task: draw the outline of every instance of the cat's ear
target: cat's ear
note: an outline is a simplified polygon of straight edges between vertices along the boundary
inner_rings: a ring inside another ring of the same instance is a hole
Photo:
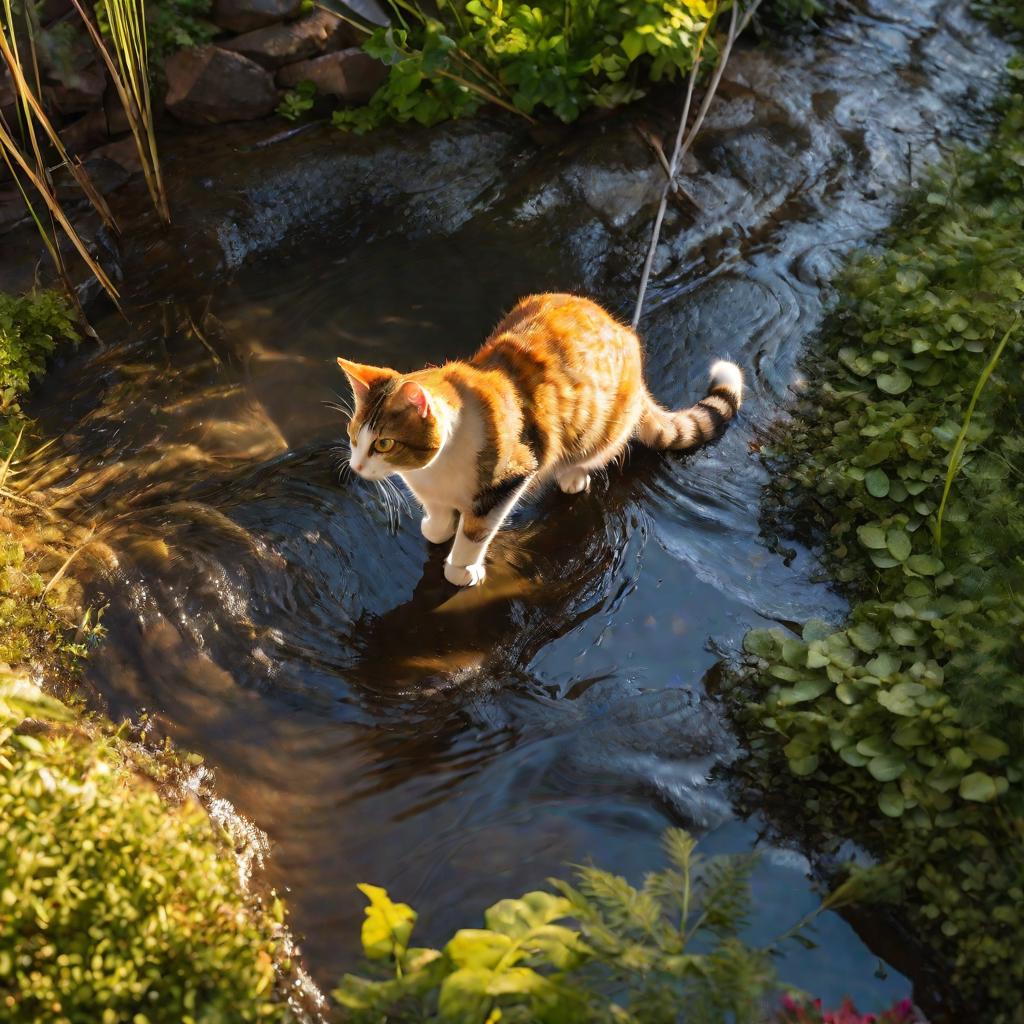
[[[396,376],[393,370],[361,364],[338,357],[337,362],[348,378],[356,401],[363,401],[373,385],[384,378]]]
[[[415,408],[421,418],[425,418],[432,412],[430,394],[418,383],[410,380],[403,383],[400,390],[401,395]]]

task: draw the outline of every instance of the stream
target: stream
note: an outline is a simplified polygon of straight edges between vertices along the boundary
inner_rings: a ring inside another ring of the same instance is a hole
[[[539,290],[581,290],[627,320],[664,175],[643,133],[671,140],[680,97],[671,92],[604,120],[534,138],[504,118],[348,138],[321,126],[272,140],[279,126],[219,131],[212,155],[185,138],[168,141],[165,158],[176,228],[125,256],[132,325],[111,316],[97,325],[107,348],[86,347],[49,376],[31,411],[59,442],[35,489],[45,502],[98,529],[110,566],[90,583],[110,635],[88,663],[88,684],[114,718],[140,715],[213,768],[218,792],[271,838],[268,881],[286,893],[293,927],[312,975],[326,989],[357,962],[362,880],[381,885],[419,911],[418,941],[426,945],[478,920],[489,903],[537,887],[568,863],[590,860],[635,880],[661,863],[659,836],[672,823],[694,831],[706,853],[760,849],[751,940],[770,940],[818,903],[805,857],[765,839],[766,823],[733,811],[727,769],[737,750],[704,680],[755,625],[844,615],[805,549],[787,564],[760,536],[758,431],[781,413],[798,378],[797,360],[822,318],[836,269],[892,219],[901,190],[956,141],[978,139],[1005,52],[956,2],[858,0],[840,19],[785,45],[748,46],[735,54],[665,221],[641,327],[655,397],[679,408],[701,396],[711,360],[728,356],[745,367],[750,394],[722,442],[687,458],[637,452],[584,495],[547,494],[517,515],[494,544],[486,586],[458,593],[442,579],[443,550],[428,547],[408,509],[391,516],[366,485],[338,483],[339,414],[324,404],[346,389],[335,356],[408,369],[470,354],[518,297]],[[818,920],[815,950],[793,945],[780,967],[782,977],[835,1005],[845,994],[872,1010],[910,993],[911,983],[836,914]]]

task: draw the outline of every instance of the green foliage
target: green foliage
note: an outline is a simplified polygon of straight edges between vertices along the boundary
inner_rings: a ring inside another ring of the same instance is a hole
[[[684,831],[672,830],[664,838],[669,867],[647,876],[641,888],[594,866],[578,868],[576,885],[554,878],[552,891],[536,891],[498,902],[484,913],[484,928],[459,930],[441,950],[409,945],[417,916],[410,906],[393,903],[382,888],[360,885],[369,902],[361,939],[367,959],[379,966],[377,979],[347,974],[334,995],[355,1024],[385,1021],[448,1021],[457,1024],[483,1024],[500,1020],[505,1024],[571,1024],[587,1022],[649,1024],[761,1021],[766,998],[780,989],[771,962],[772,949],[749,949],[738,936],[749,914],[751,856],[718,857],[706,862],[695,852],[696,842]]]
[[[1016,41],[1024,40],[1024,5],[1018,0],[972,0],[971,7],[977,16],[991,22],[999,32]]]
[[[21,413],[19,400],[27,391],[32,381],[43,374],[47,357],[52,354],[58,342],[64,339],[78,341],[78,334],[74,327],[71,312],[65,300],[55,291],[35,291],[16,298],[0,292],[0,420],[5,421],[0,430],[0,457],[6,457],[17,431]]]
[[[179,49],[202,45],[210,41],[219,30],[208,18],[212,8],[212,0],[151,0],[146,4],[145,13],[147,30],[148,50],[151,60],[152,73],[156,74],[163,60]],[[97,21],[103,35],[109,38],[110,28],[106,0],[99,0],[93,5]]]
[[[727,10],[729,1],[681,0],[654,3],[643,0],[548,0],[534,5],[516,0],[460,0],[439,4],[436,17],[401,0],[390,0],[396,20],[392,27],[377,29],[364,46],[367,52],[389,65],[389,76],[366,107],[335,112],[335,125],[362,132],[387,120],[428,124],[472,113],[484,102],[493,101],[525,114],[549,113],[569,123],[590,107],[614,107],[644,95],[650,82],[669,81],[690,70],[699,41],[715,16],[716,6]]]
[[[279,115],[290,121],[295,121],[314,107],[316,88],[314,83],[308,80],[300,82],[294,89],[286,91],[283,95],[282,100],[276,110]]]
[[[139,780],[124,744],[116,737],[92,737],[70,726],[72,713],[21,676],[0,672],[0,930],[0,1004],[5,1022],[80,1024],[125,1021],[150,1022],[284,1021],[290,1019],[284,1004],[274,996],[275,963],[281,957],[274,915],[253,907],[242,890],[233,858],[215,835],[204,812],[194,804],[170,809],[150,785]]]
[[[758,18],[774,27],[785,29],[793,29],[817,17],[829,14],[835,5],[833,0],[770,0],[763,4],[758,13]]]
[[[62,668],[72,668],[86,655],[89,645],[105,635],[98,616],[89,610],[75,629],[67,620],[68,605],[77,605],[78,586],[72,579],[62,579],[47,589],[45,581],[31,560],[27,560],[24,545],[11,533],[0,531],[0,665],[19,665],[32,659],[53,663]]]
[[[993,1022],[1014,1020],[1024,980],[1019,944],[1024,924],[1024,728],[1024,407],[1022,302],[1024,298],[1024,97],[1011,99],[1000,128],[986,151],[960,154],[941,165],[878,253],[857,258],[839,283],[842,299],[818,354],[811,388],[777,446],[775,515],[796,518],[823,540],[827,564],[854,599],[849,621],[840,629],[809,621],[800,637],[779,629],[753,631],[744,639],[751,672],[750,702],[736,713],[753,742],[755,768],[765,789],[788,785],[775,769],[781,755],[816,828],[858,838],[886,857],[891,873],[905,883],[905,906],[920,935],[948,963],[952,986]]]

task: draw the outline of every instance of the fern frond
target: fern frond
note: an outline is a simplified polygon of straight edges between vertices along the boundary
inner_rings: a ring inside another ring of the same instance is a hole
[[[671,862],[684,877],[689,876],[696,867],[700,858],[695,853],[697,842],[692,835],[682,829],[675,828],[666,831],[662,838],[662,844],[666,854]]]
[[[708,863],[700,879],[699,890],[700,909],[703,926],[716,935],[723,937],[733,937],[748,923],[751,911],[750,878],[756,859],[756,855],[733,855],[717,857]]]
[[[662,915],[661,905],[650,893],[638,890],[627,882],[625,878],[593,867],[582,867],[577,869],[578,886],[583,895],[595,906],[606,923],[614,929],[624,931],[628,934],[645,933],[653,936]]]

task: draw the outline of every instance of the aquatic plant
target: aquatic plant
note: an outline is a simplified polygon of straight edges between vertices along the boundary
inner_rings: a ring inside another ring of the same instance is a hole
[[[301,116],[313,108],[315,100],[316,90],[314,83],[310,81],[303,81],[298,83],[294,89],[288,90],[283,94],[281,102],[276,110],[279,115],[290,121],[298,120]]]
[[[614,107],[641,97],[652,82],[672,80],[690,71],[700,42],[718,10],[731,6],[698,0],[652,3],[645,0],[557,0],[539,5],[511,0],[458,0],[438,5],[437,16],[406,0],[390,0],[395,23],[372,33],[364,48],[389,66],[389,77],[365,107],[335,112],[334,123],[341,128],[364,131],[388,120],[426,124],[471,113],[489,101],[528,118],[545,111],[569,123],[590,107]]]
[[[105,19],[116,57],[116,63],[109,51],[100,32],[78,0],[71,0],[91,37],[104,64],[125,114],[134,140],[149,194],[156,210],[163,221],[169,224],[171,218],[159,162],[150,88],[150,60],[145,0],[104,0]]]
[[[0,1001],[5,1022],[91,1024],[102,1021],[170,1022],[193,1021],[283,1021],[291,1019],[285,1003],[274,995],[275,965],[281,954],[275,911],[256,907],[243,892],[235,863],[198,804],[170,806],[138,774],[136,760],[116,734],[101,735],[63,704],[41,693],[24,675],[0,669],[0,901]]]
[[[1024,96],[1011,97],[989,148],[956,154],[936,169],[877,253],[858,256],[838,283],[842,298],[816,354],[809,390],[773,443],[770,461],[776,477],[765,504],[772,523],[793,519],[821,541],[828,570],[852,597],[849,621],[841,628],[811,620],[799,635],[783,629],[753,630],[745,638],[749,672],[734,713],[752,746],[748,770],[764,792],[790,794],[819,834],[856,838],[883,859],[890,876],[903,886],[902,904],[918,936],[940,958],[955,993],[992,1023],[1017,1019],[1024,967],[1019,957],[1024,891],[1024,689],[1021,685],[1024,642],[1024,384],[1021,379],[1024,242]]]
[[[12,0],[0,2],[0,53],[9,72],[17,103],[18,131],[14,130],[0,117],[0,155],[24,202],[70,300],[77,301],[59,242],[58,229],[66,236],[90,271],[117,305],[118,291],[65,213],[55,187],[45,148],[50,146],[106,225],[116,231],[109,208],[78,159],[71,157],[41,103],[42,90],[38,70],[39,64],[36,48],[37,25],[34,6],[25,4],[23,24],[17,25]],[[44,209],[36,208],[40,200]]]
[[[768,998],[782,988],[771,960],[782,942],[800,933],[820,911],[856,897],[857,882],[836,891],[816,912],[798,923],[769,948],[751,948],[739,938],[751,914],[749,880],[757,855],[701,857],[695,840],[683,830],[671,829],[662,838],[669,866],[647,875],[641,888],[595,866],[577,867],[575,886],[561,879],[549,879],[550,888],[499,901],[484,913],[484,928],[459,929],[441,950],[411,945],[417,914],[408,904],[393,902],[383,888],[359,885],[368,901],[361,942],[373,977],[346,975],[334,995],[354,1024],[383,1021],[448,1021],[464,1024],[493,1022],[647,1024],[752,1024],[763,1020]]]

